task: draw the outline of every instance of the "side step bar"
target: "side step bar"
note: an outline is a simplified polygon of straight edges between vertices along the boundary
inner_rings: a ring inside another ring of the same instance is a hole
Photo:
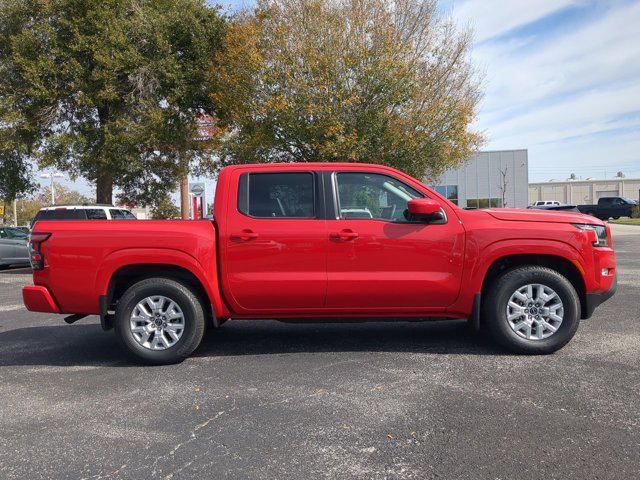
[[[72,324],[83,318],[84,318],[89,315],[81,314],[74,314],[64,318],[64,321],[68,324]]]

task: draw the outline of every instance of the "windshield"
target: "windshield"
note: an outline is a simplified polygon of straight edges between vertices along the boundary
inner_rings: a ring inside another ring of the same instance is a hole
[[[8,238],[19,239],[26,239],[28,236],[25,232],[19,229],[10,227],[5,227],[4,229],[6,234]]]

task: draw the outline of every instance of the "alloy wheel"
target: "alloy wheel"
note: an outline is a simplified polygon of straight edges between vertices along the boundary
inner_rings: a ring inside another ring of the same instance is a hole
[[[184,314],[176,302],[165,296],[155,295],[144,298],[136,304],[131,314],[129,323],[131,332],[135,340],[142,346],[151,350],[164,350],[172,347],[178,342],[184,333],[185,323]]]
[[[558,331],[563,320],[564,310],[562,301],[558,294],[549,286],[541,284],[528,284],[518,288],[511,296],[506,307],[507,319],[510,328],[518,335],[529,340],[542,340],[548,338]]]

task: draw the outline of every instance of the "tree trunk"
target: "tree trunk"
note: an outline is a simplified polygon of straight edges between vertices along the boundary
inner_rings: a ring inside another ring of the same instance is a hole
[[[107,204],[111,205],[113,200],[113,179],[112,175],[106,172],[101,172],[98,176],[96,180],[96,203],[101,204]]]
[[[180,180],[180,194],[181,216],[182,219],[190,219],[189,189],[188,184],[188,176],[184,175]]]
[[[108,164],[106,167],[103,162],[98,168],[96,180],[96,203],[112,205],[113,199],[113,175],[108,169]],[[95,148],[96,160],[101,159],[105,141],[104,134],[105,128],[108,122],[110,109],[108,104],[97,107],[100,124],[100,135],[99,146]]]

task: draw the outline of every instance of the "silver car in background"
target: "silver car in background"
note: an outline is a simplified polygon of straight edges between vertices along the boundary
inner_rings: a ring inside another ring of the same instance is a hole
[[[29,255],[27,243],[28,234],[17,228],[0,226],[0,270],[12,265],[29,266]]]

